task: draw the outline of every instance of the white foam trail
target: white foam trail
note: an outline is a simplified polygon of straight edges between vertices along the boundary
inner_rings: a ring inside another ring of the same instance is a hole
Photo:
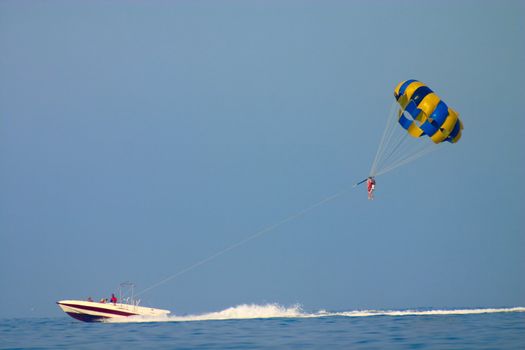
[[[361,317],[372,316],[417,316],[440,315],[458,315],[481,314],[498,313],[521,312],[525,312],[525,307],[514,307],[512,308],[494,308],[472,309],[428,310],[388,310],[390,311],[374,310],[358,311],[340,312],[332,313],[331,316]]]
[[[525,312],[525,307],[501,308],[462,309],[438,310],[361,310],[337,312],[329,312],[322,310],[312,313],[305,313],[298,304],[289,307],[285,307],[275,303],[262,305],[252,304],[243,304],[220,311],[196,315],[187,315],[181,316],[175,315],[159,317],[148,317],[136,316],[124,318],[120,318],[108,319],[107,322],[118,323],[161,322],[180,322],[199,321],[222,320],[251,319],[278,318],[309,318],[332,317],[360,317],[383,316],[401,317],[405,316],[454,315],[484,314],[495,313]]]

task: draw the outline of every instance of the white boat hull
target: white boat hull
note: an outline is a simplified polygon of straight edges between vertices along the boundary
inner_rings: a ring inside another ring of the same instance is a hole
[[[86,322],[102,322],[106,319],[113,318],[118,318],[134,316],[158,317],[168,315],[171,311],[128,304],[114,303],[104,303],[84,301],[74,300],[63,300],[57,302],[60,308],[71,317]]]

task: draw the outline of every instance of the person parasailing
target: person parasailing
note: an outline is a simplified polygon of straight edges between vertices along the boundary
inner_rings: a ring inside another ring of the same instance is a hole
[[[374,193],[376,182],[374,177],[373,176],[369,176],[367,180],[367,184],[368,198],[369,200],[373,200],[374,198]]]

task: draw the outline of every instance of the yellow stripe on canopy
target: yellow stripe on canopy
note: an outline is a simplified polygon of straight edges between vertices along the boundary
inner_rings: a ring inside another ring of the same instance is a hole
[[[419,87],[424,86],[426,85],[418,81],[416,81],[411,83],[407,86],[407,87],[404,92],[404,96],[405,94],[409,100],[411,99],[413,94]]]
[[[461,137],[463,126],[456,111],[449,107],[447,112],[447,106],[430,88],[420,81],[409,79],[401,82],[395,87],[394,94],[400,107],[398,118],[399,124],[412,136],[417,138],[426,135],[435,143],[446,141],[454,143],[458,141]],[[409,113],[404,116],[403,114],[408,107]],[[436,120],[431,117],[434,113]],[[443,115],[448,112],[448,115]],[[424,129],[421,128],[422,124]]]

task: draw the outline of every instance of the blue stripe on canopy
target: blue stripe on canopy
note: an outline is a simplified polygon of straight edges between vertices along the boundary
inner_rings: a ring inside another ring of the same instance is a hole
[[[424,123],[420,125],[420,127],[424,132],[427,135],[431,137],[433,135],[438,131],[438,127],[437,127],[434,125],[427,119]]]
[[[405,111],[409,113],[412,118],[413,119],[414,119],[418,116],[421,111],[421,110],[417,108],[416,104],[412,101],[410,101],[407,105],[405,109]]]
[[[424,97],[433,92],[431,89],[426,86],[422,86],[418,88],[417,88],[413,95],[412,94],[411,100],[413,100],[418,106],[421,101],[422,101]]]
[[[430,117],[436,122],[437,122],[438,126],[441,126],[445,121],[448,116],[448,107],[444,102],[440,101],[437,105],[435,109]]]
[[[447,137],[447,141],[451,142],[453,138],[454,139],[456,137],[460,130],[460,123],[459,119],[458,119],[455,125],[448,138]]]
[[[399,123],[404,129],[408,130],[408,129],[413,122],[413,120],[409,120],[411,119],[405,117],[404,114],[401,114],[399,118]]]
[[[405,81],[401,86],[399,90],[399,93],[398,98],[404,94],[407,87],[413,82],[418,81],[414,79],[410,79],[410,80]]]

